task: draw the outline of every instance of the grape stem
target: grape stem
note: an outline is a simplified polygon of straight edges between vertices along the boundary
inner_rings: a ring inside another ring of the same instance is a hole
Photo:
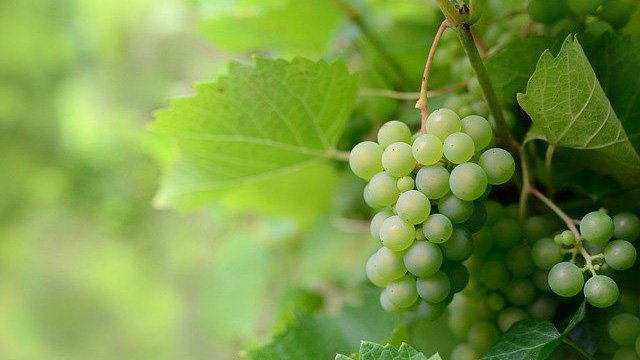
[[[375,97],[382,97],[400,100],[412,100],[417,101],[420,97],[420,92],[401,92],[388,89],[370,88],[365,88],[360,91],[360,96]],[[463,89],[467,86],[466,82],[459,83],[448,86],[427,91],[427,98],[435,97],[444,95]]]
[[[349,151],[343,151],[339,150],[333,149],[325,153],[324,157],[330,159],[342,161],[349,161],[350,153]]]
[[[581,236],[572,218],[569,216],[561,209],[550,199],[537,189],[533,187],[528,182],[527,187],[530,194],[536,197],[544,203],[566,224],[568,228],[573,234],[578,242],[580,242]]]
[[[555,153],[555,145],[549,144],[546,151],[545,158],[545,171],[547,186],[547,191],[550,198],[553,199],[554,190],[553,188],[552,166],[554,151]]]
[[[445,19],[440,25],[432,43],[427,59],[422,79],[421,86],[420,96],[416,105],[416,107],[420,109],[421,115],[421,133],[426,134],[426,127],[429,110],[428,107],[428,94],[427,90],[429,75],[436,49],[441,38],[448,25],[448,21]]]

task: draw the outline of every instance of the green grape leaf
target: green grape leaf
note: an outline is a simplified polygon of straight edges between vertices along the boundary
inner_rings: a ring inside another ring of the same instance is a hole
[[[346,306],[341,313],[332,316],[325,313],[314,315],[300,316],[295,324],[273,338],[271,342],[260,348],[248,351],[247,356],[254,360],[323,360],[335,357],[337,353],[350,353],[355,350],[363,339],[370,339],[383,342],[400,322],[400,316],[387,313],[381,309],[378,300],[378,290],[372,289],[364,292],[362,303],[356,306]]]
[[[382,345],[367,341],[362,341],[361,344],[359,354],[359,360],[442,360],[438,353],[428,358],[422,353],[421,353],[404,342],[397,348],[389,344]],[[350,359],[351,358],[338,354],[335,359],[338,360]]]
[[[291,62],[257,58],[254,66],[230,63],[228,74],[211,83],[197,84],[195,96],[173,100],[169,108],[158,112],[152,128],[173,141],[177,147],[177,159],[165,174],[162,186],[156,197],[156,205],[189,208],[202,206],[222,197],[227,197],[227,203],[248,207],[266,207],[265,203],[276,203],[278,210],[291,214],[304,213],[309,209],[323,210],[322,204],[327,202],[335,179],[332,169],[322,162],[334,147],[342,132],[356,98],[357,80],[341,62],[327,63],[297,58]],[[301,201],[300,191],[306,192],[305,201]]]
[[[640,178],[640,159],[600,85],[578,41],[570,36],[565,41],[557,57],[553,57],[549,51],[545,51],[539,59],[536,70],[528,82],[526,92],[518,94],[518,102],[529,115],[535,125],[548,141],[555,146],[581,150],[584,164],[595,171],[612,174],[623,184],[636,183]]]
[[[640,74],[640,37],[624,36],[608,33],[595,40],[584,45],[584,49],[603,89],[610,101],[631,142],[638,151],[640,147],[640,121],[636,121],[640,116],[640,77],[629,74]]]
[[[496,345],[483,355],[482,360],[540,360],[545,359],[559,346],[562,341],[585,317],[586,306],[584,300],[579,308],[563,331],[559,332],[551,322],[544,320],[537,320],[529,319],[520,321],[512,326]]]
[[[323,53],[327,48],[343,18],[343,14],[335,1],[327,2],[312,0],[288,0],[278,6],[263,7],[260,11],[244,11],[240,8],[236,13],[220,15],[205,20],[201,27],[206,36],[217,46],[227,50],[236,51],[274,50],[284,54],[303,56],[315,56]]]
[[[541,37],[532,37],[523,41],[516,41],[512,42],[493,56],[487,60],[486,66],[499,99],[504,103],[514,103],[516,94],[517,93],[524,90],[528,80],[536,68],[537,59],[545,50],[549,49],[553,52],[556,53],[562,43],[563,38]]]

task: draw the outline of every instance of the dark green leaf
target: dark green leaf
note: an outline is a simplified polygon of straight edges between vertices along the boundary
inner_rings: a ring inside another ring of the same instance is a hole
[[[550,143],[556,146],[582,150],[584,155],[581,160],[592,169],[600,172],[613,174],[623,184],[636,183],[640,178],[640,158],[633,147],[599,83],[578,41],[570,37],[565,40],[559,55],[555,58],[547,50],[540,58],[536,70],[528,82],[526,94],[518,94],[519,103],[532,119],[535,125]]]

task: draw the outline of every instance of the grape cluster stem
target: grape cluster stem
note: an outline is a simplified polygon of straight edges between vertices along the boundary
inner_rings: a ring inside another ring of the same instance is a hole
[[[428,55],[422,79],[421,86],[420,96],[416,105],[416,107],[420,109],[421,115],[421,133],[426,135],[426,127],[428,115],[429,113],[427,95],[427,88],[430,71],[438,44],[441,38],[448,26],[448,21],[446,18],[440,25],[435,36]]]

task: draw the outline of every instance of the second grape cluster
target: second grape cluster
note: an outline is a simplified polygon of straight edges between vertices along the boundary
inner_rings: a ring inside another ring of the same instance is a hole
[[[493,131],[489,122],[481,116],[471,115],[462,119],[451,109],[441,109],[433,112],[427,120],[425,133],[414,136],[404,123],[393,121],[383,124],[377,135],[377,142],[365,141],[355,146],[350,155],[350,167],[356,175],[368,181],[364,191],[365,202],[379,212],[371,220],[371,236],[382,244],[381,248],[370,257],[366,265],[366,273],[371,282],[384,289],[379,297],[383,308],[391,312],[415,310],[437,317],[451,300],[454,293],[462,290],[468,282],[468,272],[462,263],[471,256],[473,249],[472,233],[480,230],[486,218],[486,212],[482,202],[489,193],[491,186],[505,183],[512,177],[516,164],[510,153],[500,148],[487,148],[493,141]]]

